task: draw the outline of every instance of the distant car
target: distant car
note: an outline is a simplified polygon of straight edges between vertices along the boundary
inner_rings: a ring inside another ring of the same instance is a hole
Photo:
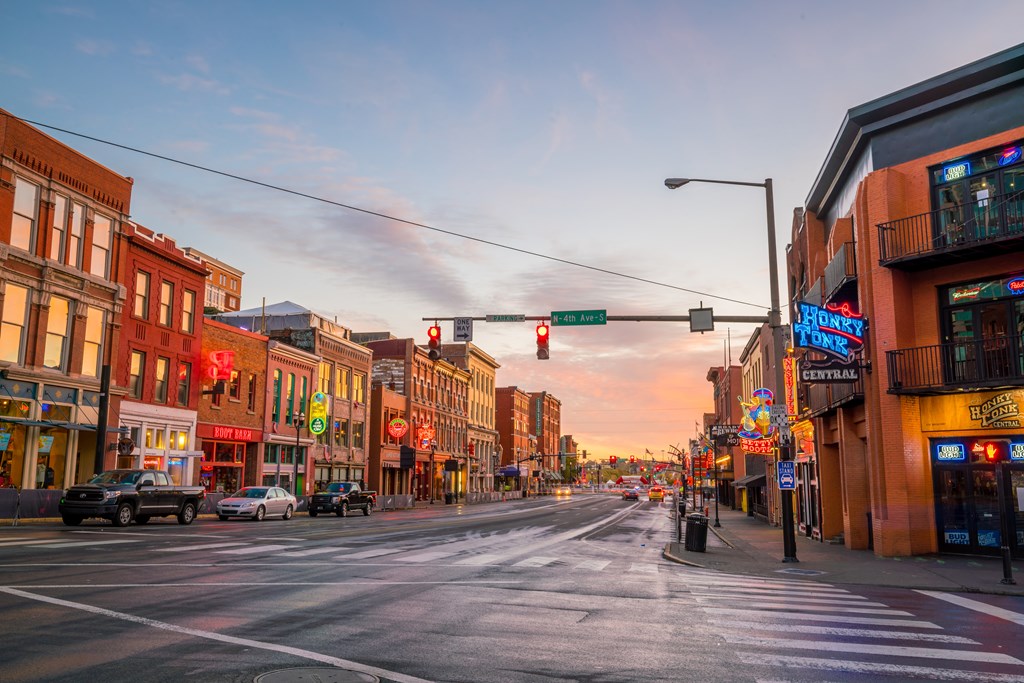
[[[651,501],[656,501],[654,500],[663,501],[664,499],[664,490],[660,487],[651,487],[648,492],[648,500]]]
[[[637,490],[633,489],[628,489],[622,492],[622,500],[628,500],[639,501],[639,494]]]
[[[280,487],[266,486],[252,486],[243,488],[217,503],[217,513],[220,520],[225,521],[232,518],[244,518],[260,521],[269,516],[278,516],[285,520],[291,518],[297,506],[297,499],[292,494]]]
[[[572,496],[572,491],[571,487],[567,486],[560,486],[556,488],[555,493],[556,496]]]

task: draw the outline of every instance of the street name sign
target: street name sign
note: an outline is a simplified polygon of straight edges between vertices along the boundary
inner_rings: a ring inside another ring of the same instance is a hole
[[[777,467],[778,485],[780,490],[796,490],[795,461],[780,461],[776,463]]]
[[[465,342],[472,341],[473,337],[473,321],[472,317],[456,317],[454,320],[454,332],[453,337],[456,341]]]
[[[490,314],[485,317],[485,322],[525,322],[525,314]]]
[[[571,326],[594,325],[605,325],[607,322],[607,317],[606,310],[602,309],[599,310],[552,311],[551,315],[551,322],[552,326]]]

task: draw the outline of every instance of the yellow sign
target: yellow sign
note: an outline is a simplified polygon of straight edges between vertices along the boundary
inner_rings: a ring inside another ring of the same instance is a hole
[[[309,431],[313,434],[318,435],[326,431],[327,425],[327,396],[321,392],[317,392],[311,397],[309,409]]]
[[[1024,423],[1024,390],[1003,391],[924,397],[920,399],[921,430],[927,432],[957,431],[987,429],[1020,429]]]

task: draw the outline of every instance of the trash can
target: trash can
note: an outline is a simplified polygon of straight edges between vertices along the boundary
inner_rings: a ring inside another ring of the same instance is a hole
[[[680,497],[677,504],[678,508],[678,513],[681,515],[685,515],[686,511],[686,500]]]
[[[451,493],[446,493],[444,494],[445,504],[452,504],[453,497]]]
[[[706,547],[708,524],[708,517],[698,513],[694,513],[687,516],[687,520],[685,538],[685,550],[689,551],[706,552]]]

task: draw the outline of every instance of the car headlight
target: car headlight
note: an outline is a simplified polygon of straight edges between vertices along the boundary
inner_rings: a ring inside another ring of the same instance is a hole
[[[338,504],[341,500],[342,499],[338,496],[335,496],[331,497],[331,503],[334,504]]]
[[[252,501],[246,501],[240,505],[240,507],[245,508],[252,508],[256,503]]]
[[[118,498],[122,492],[119,490],[108,490],[104,492],[104,500],[114,499]]]

